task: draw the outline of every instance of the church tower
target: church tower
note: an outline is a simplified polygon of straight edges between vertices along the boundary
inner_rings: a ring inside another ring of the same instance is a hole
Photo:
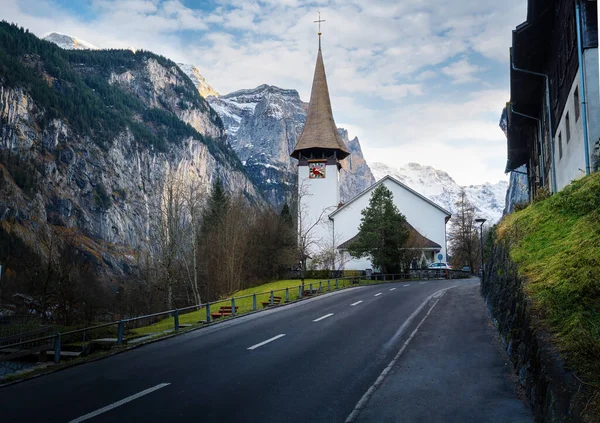
[[[296,144],[291,156],[298,160],[298,197],[299,217],[301,226],[300,231],[313,227],[310,237],[317,248],[310,248],[315,252],[332,243],[328,215],[335,211],[340,202],[339,171],[341,167],[340,161],[350,154],[340,136],[333,118],[331,105],[321,49],[321,32],[319,32],[319,45],[313,81],[310,101],[305,126]]]

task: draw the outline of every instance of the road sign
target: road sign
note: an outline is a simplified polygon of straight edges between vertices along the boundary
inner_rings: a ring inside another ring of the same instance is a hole
[[[442,261],[443,257],[443,256],[440,252],[437,257],[439,261]]]

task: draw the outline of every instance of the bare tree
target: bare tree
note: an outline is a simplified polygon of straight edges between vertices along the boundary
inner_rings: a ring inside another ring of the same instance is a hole
[[[463,190],[456,204],[457,206],[457,211],[451,222],[452,224],[449,233],[450,247],[452,255],[452,261],[455,266],[469,265],[472,269],[476,269],[478,262],[477,258],[479,253],[479,241],[477,229],[475,224],[474,207],[469,201]]]

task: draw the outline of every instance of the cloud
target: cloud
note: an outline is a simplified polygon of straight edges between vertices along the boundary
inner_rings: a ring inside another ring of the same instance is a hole
[[[441,68],[441,72],[451,78],[453,84],[461,84],[478,81],[479,79],[474,75],[485,70],[485,68],[471,64],[467,59],[463,58],[461,60],[454,62],[447,66]]]
[[[474,183],[484,175],[497,173],[501,178],[505,159],[505,141],[496,131],[496,119],[508,95],[505,85],[511,30],[525,19],[525,0],[479,0],[405,0],[398,2],[378,0],[218,0],[203,3],[203,11],[181,0],[90,0],[77,5],[86,8],[85,16],[66,6],[60,8],[54,0],[2,0],[2,18],[26,27],[39,36],[51,31],[67,33],[103,48],[133,48],[150,50],[179,62],[196,64],[211,85],[223,93],[266,83],[298,90],[303,100],[309,100],[317,43],[315,20],[319,9],[323,20],[323,51],[335,116],[341,122],[348,122],[362,133],[361,140],[370,156],[384,150],[397,155],[381,156],[393,164],[407,155],[424,154],[411,160],[433,165],[432,149],[477,160],[473,153],[492,152],[486,165],[490,172],[470,173]]]

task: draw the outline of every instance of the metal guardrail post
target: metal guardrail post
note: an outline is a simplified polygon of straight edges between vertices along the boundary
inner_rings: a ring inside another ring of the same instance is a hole
[[[57,332],[55,336],[54,345],[54,361],[56,364],[60,363],[61,347],[61,336],[60,332]]]
[[[270,305],[273,305],[274,301],[274,297],[273,290],[271,290],[270,293]]]
[[[118,324],[118,332],[117,345],[122,345],[123,341],[124,329],[124,324],[123,320],[120,320]]]
[[[174,314],[174,330],[177,331],[179,330],[179,314],[178,309],[175,309]]]
[[[310,291],[310,295],[312,295],[313,291],[312,284],[311,282],[309,286]]]
[[[335,288],[337,291],[338,287],[338,280],[336,277],[335,282]]]
[[[256,293],[254,293],[253,296],[253,311],[256,311],[257,310],[257,306]]]
[[[319,292],[322,292],[322,281],[320,281],[319,284]]]
[[[298,298],[301,299],[302,297],[302,287],[300,284],[298,287]]]
[[[208,302],[206,305],[206,319],[207,323],[210,323],[211,321],[210,305]]]
[[[290,288],[286,287],[285,292],[285,301],[286,303],[289,302],[289,289]]]
[[[232,312],[232,316],[235,316],[236,313],[235,308],[235,299],[233,296],[231,300]]]
[[[328,278],[327,282],[327,286],[328,286],[327,290],[330,291],[331,289],[331,283],[329,282],[331,282]]]

